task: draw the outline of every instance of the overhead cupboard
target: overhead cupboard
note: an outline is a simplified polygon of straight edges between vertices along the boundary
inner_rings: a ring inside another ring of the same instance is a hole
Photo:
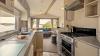
[[[85,16],[88,17],[98,17],[98,16],[100,5],[99,6],[100,2],[99,0],[68,0],[65,5],[65,9],[68,10],[72,10],[73,11],[83,8],[85,8]]]
[[[0,6],[2,4],[3,5],[10,6],[14,5],[14,0],[0,0]]]
[[[2,10],[10,10],[8,11],[13,12],[14,8],[14,0],[0,0],[0,9],[3,8]]]
[[[84,7],[84,0],[68,0],[65,4],[65,9],[68,10],[72,10],[73,11],[78,10]]]
[[[65,12],[66,16],[65,16],[67,21],[71,21],[74,20],[74,16],[75,12],[74,14],[75,11],[80,9],[83,8],[84,8],[84,0],[68,0],[65,4]]]
[[[98,15],[98,0],[84,0],[85,13],[86,16],[89,17],[97,17]]]

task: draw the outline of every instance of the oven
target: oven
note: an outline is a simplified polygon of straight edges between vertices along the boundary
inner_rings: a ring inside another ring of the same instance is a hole
[[[61,34],[61,43],[60,50],[61,48],[60,52],[61,50],[61,56],[73,56],[74,52],[72,51],[74,51],[73,48],[73,39],[69,38],[71,37],[65,36]]]
[[[73,27],[73,32],[61,32],[60,35],[60,39],[59,43],[60,43],[58,47],[60,47],[60,55],[63,56],[74,56],[75,48],[74,50],[74,45],[75,41],[74,43],[74,38],[84,37],[91,36],[96,36],[96,29],[86,28]]]

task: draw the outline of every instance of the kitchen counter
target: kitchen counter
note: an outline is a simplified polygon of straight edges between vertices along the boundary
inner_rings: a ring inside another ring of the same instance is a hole
[[[36,31],[35,29],[31,34],[27,35],[27,37],[26,38],[21,40],[22,39],[17,39],[17,37],[16,39],[17,35],[15,35],[8,39],[4,41],[1,41],[0,44],[0,54],[2,51],[2,55],[1,53],[0,56],[5,56],[7,53],[8,55],[7,56],[9,55],[12,56],[28,56],[26,54],[28,53],[30,45],[31,45],[34,38],[35,37],[33,37]],[[8,53],[9,53],[10,54],[8,54]]]
[[[100,42],[97,42],[99,41],[95,38],[97,37],[89,36],[87,37],[83,37],[75,38],[75,39],[85,43],[94,47],[99,48],[100,48]]]

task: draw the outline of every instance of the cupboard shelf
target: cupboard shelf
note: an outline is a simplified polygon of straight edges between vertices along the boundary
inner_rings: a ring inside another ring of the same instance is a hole
[[[87,4],[85,4],[85,6],[92,5],[98,4],[96,3],[99,1],[96,0]]]
[[[85,8],[85,13],[87,17],[98,17],[98,1],[96,0],[85,0],[85,6],[84,4]]]
[[[91,3],[95,1],[98,1],[96,0],[85,0],[85,4]]]
[[[90,18],[97,17],[100,15],[92,15],[94,16],[90,15],[92,16],[86,16]]]

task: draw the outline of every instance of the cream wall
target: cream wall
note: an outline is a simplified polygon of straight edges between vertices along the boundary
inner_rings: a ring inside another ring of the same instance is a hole
[[[72,25],[82,27],[93,28],[97,28],[98,22],[97,24],[98,18],[89,18],[85,16],[85,12],[84,8],[76,11],[75,10],[75,15],[74,19],[71,23]]]
[[[64,0],[56,0],[56,2],[55,3],[49,11],[49,14],[51,14],[59,17],[59,26],[62,27],[63,27],[64,21],[64,8],[63,10],[64,6]]]

